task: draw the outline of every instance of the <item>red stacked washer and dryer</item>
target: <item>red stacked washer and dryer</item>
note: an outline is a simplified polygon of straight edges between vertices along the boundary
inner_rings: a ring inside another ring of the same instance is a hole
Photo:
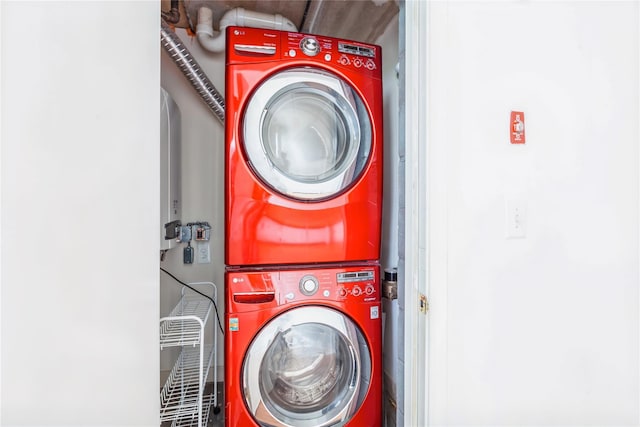
[[[382,103],[381,52],[378,46],[321,36],[231,26],[227,30],[226,79],[225,260],[226,264],[225,293],[225,412],[226,426],[369,427],[381,425],[382,392],[381,321],[379,262],[382,191]]]

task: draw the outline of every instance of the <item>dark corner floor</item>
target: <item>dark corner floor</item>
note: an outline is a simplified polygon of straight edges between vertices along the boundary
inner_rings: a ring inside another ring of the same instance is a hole
[[[210,408],[208,419],[206,424],[202,423],[203,427],[224,427],[224,412],[223,389],[223,384],[218,382],[217,391],[217,407],[218,411],[214,410],[214,406]],[[191,419],[176,421],[168,421],[161,423],[161,427],[182,426],[187,427],[185,426],[198,427],[197,419]],[[205,397],[211,395],[213,391],[213,383],[207,383],[204,393]]]

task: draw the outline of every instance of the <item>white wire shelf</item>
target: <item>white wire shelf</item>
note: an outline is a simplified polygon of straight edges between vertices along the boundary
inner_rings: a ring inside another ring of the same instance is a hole
[[[190,426],[205,427],[207,423],[211,406],[217,409],[217,370],[213,369],[213,394],[204,396],[206,382],[212,362],[217,351],[217,333],[215,327],[210,341],[204,337],[205,326],[208,321],[217,298],[217,288],[213,282],[193,282],[183,287],[181,299],[168,316],[160,319],[160,349],[180,346],[182,349],[160,393],[160,422],[172,422],[172,426]],[[200,287],[205,293],[201,293],[194,287]],[[212,295],[213,301],[204,295]]]
[[[199,403],[203,397],[204,387],[214,353],[214,346],[205,346],[203,350],[204,361],[209,361],[201,364],[200,353],[200,347],[185,347],[180,354],[161,392],[161,411],[160,415],[161,421],[169,421],[180,422],[175,425],[192,425],[182,423],[188,421],[198,424]],[[208,406],[202,401],[202,415],[205,422],[208,417],[209,407],[216,400],[214,395],[207,396],[210,400]],[[207,425],[204,421],[202,425]]]
[[[214,394],[210,394],[203,397],[202,415],[202,419],[201,426],[207,426],[210,414],[211,408],[215,406],[215,402],[216,400]],[[175,418],[171,424],[172,427],[198,427],[198,423],[197,412],[194,415],[188,416],[179,417]]]
[[[202,340],[203,329],[211,312],[212,305],[210,301],[198,295],[187,294],[182,297],[180,301],[168,316],[160,319],[160,346],[161,350],[168,347],[181,346],[194,346],[200,344]]]

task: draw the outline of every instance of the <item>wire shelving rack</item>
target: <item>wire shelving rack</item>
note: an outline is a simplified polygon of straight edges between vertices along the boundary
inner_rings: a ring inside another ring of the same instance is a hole
[[[217,408],[217,370],[213,368],[213,392],[209,395],[204,395],[207,378],[217,350],[217,334],[214,326],[213,336],[209,341],[205,339],[205,327],[212,313],[213,304],[209,299],[192,291],[187,287],[183,287],[180,300],[169,315],[160,319],[160,349],[181,347],[180,353],[160,393],[160,422],[171,421],[171,426],[188,426],[201,427],[206,426],[211,408]],[[217,287],[211,282],[195,282],[187,284],[196,289],[200,288],[210,292],[213,299],[217,304]]]

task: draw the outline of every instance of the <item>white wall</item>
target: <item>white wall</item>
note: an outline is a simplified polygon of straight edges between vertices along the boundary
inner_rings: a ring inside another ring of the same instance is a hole
[[[435,2],[430,5],[429,101],[427,181],[441,183],[430,192],[428,273],[431,304],[429,340],[429,418],[431,425],[636,425],[640,424],[639,329],[639,125],[639,15],[637,2],[508,2]],[[525,239],[505,239],[505,199],[523,200],[527,206]],[[526,112],[526,146],[509,145],[509,111],[518,110]]]
[[[218,304],[220,320],[224,321],[224,127],[210,111],[175,64],[163,50],[161,56],[161,83],[163,88],[169,92],[181,110],[182,128],[182,222],[207,221],[212,225],[210,245],[211,255],[211,264],[183,264],[183,244],[167,252],[166,260],[160,265],[182,280],[190,282],[205,281],[212,281],[218,286]],[[224,84],[225,62],[224,53],[213,54],[203,50],[195,38],[189,37],[184,29],[178,29],[176,33],[180,38],[219,92],[224,95]],[[161,279],[161,314],[166,316],[179,298],[181,286],[163,273]],[[222,335],[216,327],[218,335],[218,347],[217,362],[219,375],[217,380],[222,381],[222,369],[224,357],[222,349]],[[169,370],[174,362],[175,352],[163,351],[161,355],[161,370]],[[211,338],[215,320],[208,322],[206,336]]]
[[[2,40],[2,129],[1,173],[2,223],[1,355],[2,425],[108,425],[159,425],[158,333],[159,279],[158,264],[159,186],[159,2],[2,2],[1,36]]]
[[[376,44],[380,45],[382,49],[383,71],[383,96],[384,100],[383,111],[384,115],[383,126],[384,131],[383,210],[383,217],[380,260],[382,268],[396,268],[398,263],[398,219],[399,187],[401,180],[398,170],[398,157],[399,81],[396,66],[398,62],[398,39],[399,35],[398,14],[390,22],[382,35],[376,40]]]

